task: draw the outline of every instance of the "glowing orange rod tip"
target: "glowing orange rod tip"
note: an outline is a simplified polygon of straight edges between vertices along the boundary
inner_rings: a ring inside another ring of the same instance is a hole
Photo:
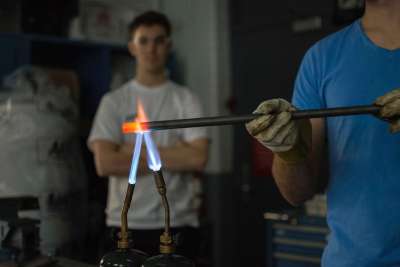
[[[135,121],[123,123],[122,128],[123,133],[125,134],[143,132],[148,131],[148,126],[146,122],[148,121],[148,120],[142,104],[139,99],[137,102],[137,116],[135,120]]]
[[[144,122],[135,121],[133,122],[127,122],[123,123],[122,128],[123,133],[126,134],[142,132],[148,131],[148,128],[146,123]]]

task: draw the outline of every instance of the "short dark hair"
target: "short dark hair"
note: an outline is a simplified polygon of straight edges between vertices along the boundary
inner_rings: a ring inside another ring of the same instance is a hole
[[[138,27],[143,25],[147,26],[158,25],[162,26],[165,30],[167,34],[168,38],[170,36],[171,32],[171,24],[167,16],[161,13],[156,11],[151,10],[145,12],[141,14],[135,18],[133,20],[129,25],[129,31],[130,37],[136,31]]]

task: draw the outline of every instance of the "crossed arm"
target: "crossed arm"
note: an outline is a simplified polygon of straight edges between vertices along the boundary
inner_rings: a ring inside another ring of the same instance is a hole
[[[311,119],[312,129],[312,149],[309,157],[305,162],[293,164],[289,164],[282,160],[278,157],[274,157],[273,167],[272,168],[274,178],[279,189],[282,194],[288,202],[295,206],[302,204],[305,201],[313,197],[317,193],[324,190],[326,188],[328,181],[328,157],[326,145],[325,123],[324,119],[319,118],[317,119]]]
[[[204,138],[200,138],[189,142],[179,142],[173,146],[167,147],[158,147],[160,155],[163,164],[163,169],[171,171],[203,171],[206,165],[208,157],[208,139]],[[96,171],[99,176],[118,176],[125,177],[129,175],[132,156],[133,145],[129,143],[125,143],[120,145],[106,140],[94,140],[89,144],[89,148],[93,153],[94,155]],[[138,174],[142,175],[148,172],[145,149],[142,149],[138,170]]]

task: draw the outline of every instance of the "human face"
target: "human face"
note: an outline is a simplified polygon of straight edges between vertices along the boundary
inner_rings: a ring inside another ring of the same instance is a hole
[[[130,53],[136,58],[137,62],[137,67],[142,71],[153,73],[159,73],[164,71],[167,58],[170,50],[171,42],[164,28],[160,25],[140,25],[132,35],[132,37],[128,45]]]

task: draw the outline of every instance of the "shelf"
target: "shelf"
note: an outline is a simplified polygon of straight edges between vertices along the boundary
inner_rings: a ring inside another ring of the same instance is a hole
[[[59,69],[69,69],[75,71],[80,82],[80,93],[81,91],[80,107],[81,115],[85,118],[91,119],[94,115],[101,98],[105,93],[109,91],[112,78],[112,58],[117,55],[121,55],[130,57],[127,47],[121,45],[104,43],[85,40],[74,40],[66,38],[33,34],[0,33],[0,58],[2,58],[2,63],[0,66],[0,79],[22,66],[27,65],[34,65]]]
[[[46,35],[32,34],[28,34],[10,33],[0,32],[0,38],[3,37],[19,39],[34,42],[53,44],[58,45],[56,44],[75,46],[97,47],[102,48],[107,48],[115,51],[124,52],[128,52],[126,45],[109,43],[96,41],[87,40],[79,39],[71,39],[63,37],[52,36]]]

